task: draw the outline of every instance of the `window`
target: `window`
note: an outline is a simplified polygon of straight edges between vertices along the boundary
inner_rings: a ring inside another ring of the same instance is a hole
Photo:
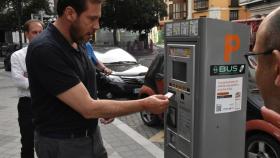
[[[169,19],[173,19],[173,4],[169,4]]]
[[[228,7],[239,7],[239,1],[237,0],[231,0],[230,2],[230,6]]]
[[[173,18],[176,19],[183,19],[187,17],[187,4],[185,3],[175,3],[174,6],[174,14]]]
[[[230,15],[229,19],[230,21],[234,20],[238,20],[239,18],[239,13],[238,15],[239,10],[230,10],[230,14],[229,17]]]
[[[194,0],[194,10],[201,10],[208,9],[209,2],[207,1],[209,0]]]

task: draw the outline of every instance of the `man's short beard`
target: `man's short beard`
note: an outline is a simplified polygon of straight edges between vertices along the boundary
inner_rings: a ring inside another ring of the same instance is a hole
[[[75,23],[71,25],[70,28],[70,36],[73,42],[79,43],[82,42],[82,38],[80,38],[78,34],[80,30],[77,24],[78,23],[73,22]]]

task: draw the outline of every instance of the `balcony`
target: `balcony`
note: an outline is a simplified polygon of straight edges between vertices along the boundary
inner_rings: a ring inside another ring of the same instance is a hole
[[[239,0],[240,7],[241,6],[243,6],[252,4],[262,2],[265,0]]]
[[[195,0],[194,3],[194,10],[196,10],[196,11],[208,9],[209,3],[209,1],[207,0]]]

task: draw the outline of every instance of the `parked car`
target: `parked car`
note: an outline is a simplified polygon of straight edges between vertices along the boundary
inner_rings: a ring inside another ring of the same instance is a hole
[[[136,59],[130,54],[124,50],[120,48],[108,47],[103,47],[101,48],[95,48],[95,54],[98,60],[100,60],[102,63],[113,71],[111,75],[107,76],[100,74],[97,81],[98,93],[98,98],[105,98],[109,99],[114,98],[138,98],[139,91],[144,82],[144,78],[148,68],[138,63]]]
[[[280,158],[280,115],[274,111],[269,109],[264,106],[262,99],[256,89],[255,89],[249,94],[247,108],[246,134],[246,158]]]
[[[139,98],[144,98],[151,95],[158,94],[163,94],[164,89],[164,74],[163,76],[164,70],[164,64],[163,66],[164,58],[164,54],[158,54],[152,62],[147,73],[145,77],[144,84],[141,88],[139,94]],[[160,125],[162,122],[163,118],[163,114],[156,115],[146,111],[142,111],[144,112],[140,112],[140,114],[141,118],[146,125],[151,126]]]
[[[263,101],[255,82],[255,72],[252,68],[249,71],[248,95],[247,108],[246,131],[246,158],[280,158],[280,114],[268,109],[264,105]],[[146,75],[144,85],[141,87],[139,95],[141,98],[149,96],[155,94],[163,94],[163,89],[164,85],[163,80],[163,66],[164,58],[162,54],[159,54],[153,61]],[[157,125],[163,122],[163,114],[157,115],[146,112],[141,113],[141,118],[146,125],[151,126]]]

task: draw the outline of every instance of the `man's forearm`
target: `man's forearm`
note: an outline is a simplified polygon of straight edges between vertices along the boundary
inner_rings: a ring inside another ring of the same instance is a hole
[[[16,86],[19,88],[25,89],[28,90],[29,88],[29,83],[28,78],[25,77],[19,74],[12,74],[12,77],[14,81]]]
[[[66,104],[72,108],[76,111],[80,113],[83,117],[88,118],[97,118],[104,117],[102,118],[114,117],[123,115],[143,110],[144,109],[143,105],[145,104],[145,100],[125,101],[101,100],[96,100],[92,99],[90,95],[82,83],[79,83],[79,84],[60,94],[57,97]]]
[[[138,100],[124,101],[102,100],[94,100],[90,95],[84,85],[80,81],[80,83],[60,94],[57,97],[66,104],[79,113],[85,118],[110,118],[124,115],[145,110],[147,110],[153,113],[160,113],[164,112],[168,104],[168,98],[162,95],[150,96],[150,97]]]
[[[97,68],[101,71],[102,71],[106,68],[104,64],[101,64],[99,61],[97,64]]]
[[[144,101],[142,100],[121,101],[105,100],[92,100],[91,103],[91,109],[89,113],[88,114],[87,118],[109,118],[121,116],[126,115],[132,113],[138,112],[144,110],[143,103],[144,105]]]

